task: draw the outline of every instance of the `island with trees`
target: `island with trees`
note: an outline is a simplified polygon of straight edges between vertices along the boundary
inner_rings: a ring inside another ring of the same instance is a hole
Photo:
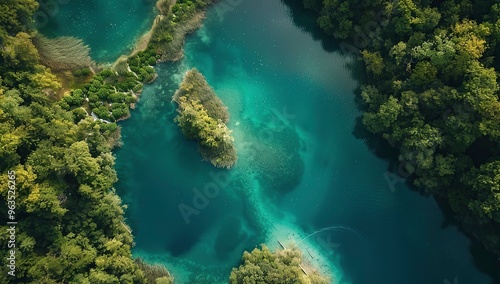
[[[199,26],[210,0],[159,0],[158,5],[159,14],[152,31],[142,47],[109,67],[99,66],[90,58],[88,47],[75,38],[46,39],[33,28],[33,15],[40,5],[34,0],[5,0],[0,3],[0,170],[0,184],[8,184],[8,171],[16,174],[16,221],[18,219],[16,283],[170,283],[174,280],[164,267],[149,265],[132,257],[133,236],[124,219],[124,206],[112,187],[117,180],[112,150],[120,141],[120,129],[115,122],[130,116],[129,109],[137,100],[143,84],[155,79],[154,65],[160,61],[180,59],[185,35]],[[466,231],[475,236],[491,251],[500,256],[500,114],[498,72],[500,65],[500,5],[494,1],[423,1],[299,0],[318,15],[318,24],[328,34],[351,44],[341,45],[345,52],[356,52],[365,64],[367,77],[359,98],[364,113],[362,119],[364,127],[398,152],[396,170],[426,192],[446,201]],[[227,110],[198,71],[191,69],[174,98],[180,109],[176,120],[187,138],[198,140],[203,157],[219,167],[232,167],[237,159],[231,134],[226,125],[229,118]],[[299,283],[326,283],[320,276],[305,276],[300,270],[300,252],[293,250],[271,252],[264,246],[244,255],[242,265],[231,272],[230,283],[246,283],[244,278],[267,283],[282,283],[290,279]],[[6,258],[1,259],[0,283],[9,283]],[[0,235],[1,255],[7,255],[8,234]],[[0,187],[0,202],[7,205],[8,187]],[[389,173],[389,182],[399,182],[402,178]],[[7,216],[8,207],[1,206],[0,215]],[[2,222],[0,230],[5,233],[8,227]]]
[[[229,120],[229,114],[227,108],[214,92],[207,82],[205,77],[196,69],[191,69],[186,74],[179,88],[173,96],[173,101],[178,104],[178,114],[175,120],[181,129],[186,138],[198,141],[199,150],[204,159],[211,162],[214,166],[222,168],[229,168],[233,167],[237,160],[237,156],[234,144],[234,139],[231,135],[231,132],[226,125]]]

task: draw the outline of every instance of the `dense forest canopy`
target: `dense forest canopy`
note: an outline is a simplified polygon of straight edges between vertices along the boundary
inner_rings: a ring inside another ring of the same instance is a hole
[[[500,254],[500,109],[498,75],[500,64],[500,2],[487,0],[460,0],[426,1],[402,0],[391,1],[331,0],[302,0],[304,6],[317,12],[317,24],[328,34],[349,43],[342,45],[343,49],[359,54],[365,63],[367,79],[361,90],[362,123],[368,130],[387,142],[399,152],[398,169],[387,177],[390,183],[408,178],[414,185],[426,192],[448,201],[464,228],[475,236],[491,251]]]

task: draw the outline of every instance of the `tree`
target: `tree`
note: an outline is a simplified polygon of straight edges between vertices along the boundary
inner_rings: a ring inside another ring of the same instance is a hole
[[[300,266],[301,262],[301,253],[296,249],[287,249],[272,253],[265,245],[261,245],[261,249],[256,248],[250,253],[245,251],[242,258],[242,264],[237,268],[233,268],[229,278],[230,284],[263,283],[318,283],[329,283],[326,279],[318,276],[316,272],[311,272],[311,276],[304,274]]]
[[[421,88],[426,88],[430,85],[438,80],[437,74],[437,70],[430,62],[424,61],[419,61],[416,65],[409,79],[416,87]]]
[[[379,53],[372,53],[366,50],[362,50],[362,55],[366,65],[366,69],[372,73],[377,76],[381,75],[383,70],[384,66],[383,60]]]
[[[0,5],[0,29],[11,35],[17,34],[18,32],[26,30],[26,24],[28,24],[31,19],[31,17],[38,7],[38,2],[34,0],[4,0]]]
[[[473,212],[484,222],[487,220],[491,220],[496,222],[500,222],[500,161],[496,161],[494,162],[488,163],[481,165],[479,169],[472,169],[467,175],[463,177],[464,182],[469,186],[470,186],[473,192],[477,197],[469,202],[468,207]]]
[[[88,145],[83,141],[73,143],[65,152],[64,155],[64,160],[65,166],[68,172],[74,175],[80,183],[87,183],[96,177],[100,168],[96,160],[90,154]]]
[[[397,99],[391,96],[388,100],[379,107],[378,112],[374,113],[369,112],[365,113],[363,117],[363,121],[369,130],[375,133],[379,133],[383,132],[391,127],[397,120],[399,115],[403,108],[399,103]]]

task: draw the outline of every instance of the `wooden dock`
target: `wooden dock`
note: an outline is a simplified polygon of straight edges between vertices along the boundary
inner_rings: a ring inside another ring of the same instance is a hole
[[[299,264],[299,266],[304,273],[305,275],[309,275],[308,274],[304,268]]]

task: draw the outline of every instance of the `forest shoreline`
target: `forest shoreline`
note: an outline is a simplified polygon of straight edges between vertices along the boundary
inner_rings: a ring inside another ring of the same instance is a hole
[[[478,243],[497,258],[500,254],[499,216],[500,206],[493,193],[497,192],[500,168],[500,137],[498,129],[500,118],[500,103],[498,99],[498,71],[500,67],[499,50],[500,31],[495,25],[498,21],[500,4],[486,1],[478,1],[468,6],[455,5],[453,1],[432,4],[426,3],[403,2],[359,3],[356,8],[348,6],[355,1],[343,1],[347,8],[345,13],[339,12],[339,2],[327,7],[321,0],[284,1],[290,6],[297,4],[314,16],[315,26],[328,38],[342,41],[333,48],[344,54],[356,56],[365,66],[366,79],[358,91],[357,98],[362,115],[358,123],[375,137],[371,146],[384,144],[394,152],[388,159],[392,166],[387,170],[388,183],[404,181],[423,195],[433,195],[440,205],[453,213],[445,212],[448,218],[453,218],[474,244]],[[486,265],[490,275],[499,281],[498,262],[493,256],[487,256],[491,263]],[[315,29],[312,34],[318,35]]]

